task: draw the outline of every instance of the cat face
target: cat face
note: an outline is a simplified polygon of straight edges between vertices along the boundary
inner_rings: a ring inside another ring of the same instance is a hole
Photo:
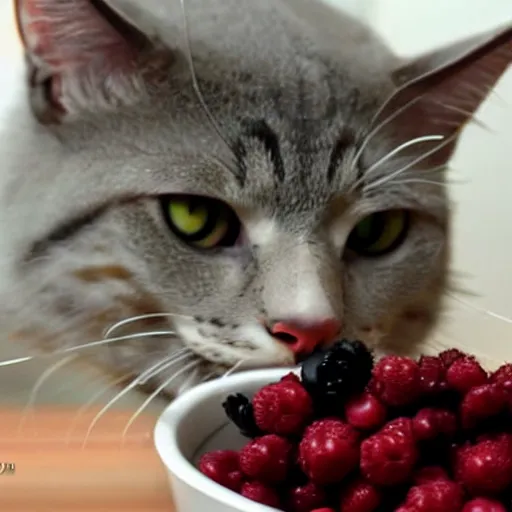
[[[171,394],[232,368],[290,365],[338,335],[401,348],[423,339],[437,319],[447,281],[449,250],[449,214],[444,171],[460,130],[512,59],[512,30],[460,45],[413,63],[399,63],[376,37],[353,20],[339,17],[333,32],[323,23],[332,13],[320,20],[304,16],[300,2],[190,1],[165,8],[156,3],[143,13],[131,3],[76,0],[18,1],[16,7],[27,56],[29,100],[34,120],[26,122],[23,149],[12,166],[4,197],[5,278],[3,309],[14,339],[47,351],[90,345],[81,352],[116,375],[133,375]],[[126,320],[108,335],[128,338],[97,347],[106,329]]]

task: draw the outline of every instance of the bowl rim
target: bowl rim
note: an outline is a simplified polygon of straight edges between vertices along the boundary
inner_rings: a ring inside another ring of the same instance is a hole
[[[285,369],[275,369],[253,370],[242,372],[201,384],[180,396],[167,406],[157,420],[154,430],[154,443],[160,458],[168,472],[198,492],[203,494],[215,501],[241,511],[254,512],[275,511],[276,509],[252,502],[234,492],[229,490],[214,482],[201,473],[183,454],[177,439],[177,432],[184,419],[194,409],[214,395],[226,392],[226,396],[237,389],[239,385],[247,386],[253,383],[256,387],[265,383],[275,382],[295,369],[291,368]]]

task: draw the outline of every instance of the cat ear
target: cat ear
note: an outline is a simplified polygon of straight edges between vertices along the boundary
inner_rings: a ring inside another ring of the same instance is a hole
[[[24,45],[29,71],[29,81],[33,109],[42,122],[61,122],[63,118],[84,111],[113,107],[136,100],[142,92],[147,79],[155,78],[168,62],[169,52],[164,51],[157,43],[147,36],[122,14],[107,4],[105,0],[15,0],[15,10],[19,32]]]
[[[474,118],[474,114],[512,62],[512,26],[508,25],[505,29],[454,45],[406,64],[398,69],[392,74],[392,78],[398,89],[380,112],[376,120],[376,126],[381,124],[385,133],[397,148],[402,142],[404,151],[397,156],[409,153],[415,156],[422,155],[421,167],[438,167],[446,164],[454,151],[459,134],[466,123]]]

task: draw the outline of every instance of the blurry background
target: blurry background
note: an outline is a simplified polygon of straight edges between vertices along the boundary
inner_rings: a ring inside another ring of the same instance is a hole
[[[432,348],[439,345],[470,346],[474,351],[493,356],[493,365],[504,359],[512,360],[512,324],[497,317],[512,317],[512,260],[509,252],[512,248],[512,72],[511,68],[478,114],[479,120],[489,127],[487,131],[475,125],[468,126],[452,164],[452,179],[458,182],[451,187],[455,210],[455,242],[453,267],[465,288],[473,292],[473,296],[460,296],[465,303],[450,301],[445,320],[432,338]],[[411,0],[325,0],[366,20],[378,30],[399,55],[412,56],[478,32],[484,31],[512,21],[512,0],[431,0],[427,2],[414,2],[414,9]],[[2,144],[11,144],[5,129],[12,123],[7,114],[7,107],[22,92],[23,61],[13,21],[11,0],[3,0],[0,9],[0,134],[0,155]],[[37,403],[54,402],[65,403],[85,401],[105,385],[93,374],[75,375],[63,368],[47,380],[38,393]],[[0,368],[0,401],[25,404],[35,383],[48,366],[47,361]],[[0,349],[0,360],[8,358],[13,348],[3,345]],[[135,395],[127,399],[141,403]],[[102,398],[113,396],[107,393]]]

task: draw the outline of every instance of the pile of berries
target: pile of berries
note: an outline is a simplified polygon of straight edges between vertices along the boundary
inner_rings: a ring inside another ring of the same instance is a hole
[[[474,357],[454,349],[443,352],[436,356],[422,356],[419,360],[393,355],[384,357],[375,363],[372,354],[362,343],[343,340],[327,351],[317,353],[303,363],[300,378],[292,373],[258,391],[251,400],[241,394],[229,396],[223,405],[227,415],[249,441],[240,451],[217,451],[205,454],[200,461],[199,469],[216,482],[256,502],[290,512],[512,512],[512,364],[506,364],[493,373],[486,372]]]

